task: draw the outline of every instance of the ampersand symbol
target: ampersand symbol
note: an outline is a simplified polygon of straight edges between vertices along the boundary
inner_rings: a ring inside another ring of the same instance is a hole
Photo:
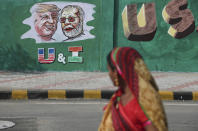
[[[59,53],[58,56],[58,62],[65,64],[66,64],[65,60],[65,56],[64,58],[63,53]]]

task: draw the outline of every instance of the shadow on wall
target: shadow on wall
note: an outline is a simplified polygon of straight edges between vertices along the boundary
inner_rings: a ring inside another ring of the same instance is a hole
[[[0,70],[9,71],[20,72],[29,73],[38,72],[42,72],[46,71],[39,63],[32,58],[31,57],[27,51],[22,48],[20,44],[17,43],[10,46],[1,46],[0,49]]]

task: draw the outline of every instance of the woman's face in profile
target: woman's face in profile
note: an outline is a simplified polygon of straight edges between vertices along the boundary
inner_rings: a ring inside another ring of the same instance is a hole
[[[109,72],[109,76],[114,86],[115,86],[115,84],[116,74],[117,74],[115,70],[114,72],[108,64],[107,67]]]

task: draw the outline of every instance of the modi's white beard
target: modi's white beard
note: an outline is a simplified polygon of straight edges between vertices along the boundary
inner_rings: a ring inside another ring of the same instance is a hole
[[[68,32],[64,31],[64,35],[68,37],[69,38],[74,38],[80,34],[82,33],[83,29],[82,23],[80,23],[76,28],[71,31]]]

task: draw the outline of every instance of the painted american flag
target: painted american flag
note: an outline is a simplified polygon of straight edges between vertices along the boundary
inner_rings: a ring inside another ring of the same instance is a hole
[[[44,56],[44,48],[38,48],[38,59],[39,63],[48,64],[52,63],[53,61],[54,63],[55,57],[55,48],[48,48],[48,59],[45,59]]]

